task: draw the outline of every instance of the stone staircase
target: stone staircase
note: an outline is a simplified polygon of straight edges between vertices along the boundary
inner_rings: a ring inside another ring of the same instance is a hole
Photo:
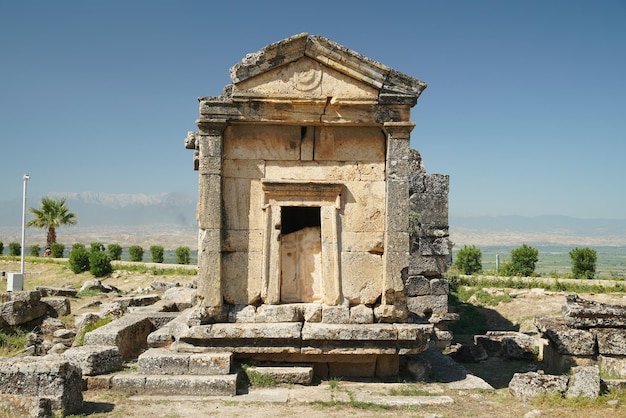
[[[137,365],[139,371],[130,373],[122,373],[112,376],[110,383],[110,388],[126,391],[134,394],[157,395],[191,395],[214,396],[235,396],[237,392],[237,373],[231,373],[232,365],[232,353],[224,352],[198,353],[181,353],[162,348],[152,348],[139,355]]]
[[[121,390],[129,393],[141,395],[181,395],[204,396],[236,396],[240,372],[233,370],[233,354],[229,352],[209,352],[197,353],[179,352],[164,348],[150,348],[138,357],[137,366],[137,372],[115,374],[111,376],[107,386],[112,389]],[[269,367],[248,367],[248,375],[253,374],[268,376],[278,383],[311,384],[313,375],[313,367],[309,366]]]

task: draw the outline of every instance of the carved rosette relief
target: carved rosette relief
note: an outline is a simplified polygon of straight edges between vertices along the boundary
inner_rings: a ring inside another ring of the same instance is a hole
[[[298,71],[294,72],[293,76],[291,80],[293,88],[302,92],[309,92],[317,88],[321,85],[322,77],[322,70],[320,65],[318,62],[311,60],[302,61],[301,67]]]

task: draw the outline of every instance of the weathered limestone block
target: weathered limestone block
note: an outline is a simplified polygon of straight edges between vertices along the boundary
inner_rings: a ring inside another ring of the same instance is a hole
[[[448,296],[447,295],[427,295],[411,297],[407,297],[407,306],[408,310],[422,317],[428,317],[431,315],[445,315],[448,311]]]
[[[299,339],[302,324],[298,322],[290,323],[270,323],[254,324],[238,323],[234,324],[224,323],[218,323],[210,325],[204,325],[191,327],[186,335],[181,336],[181,339],[206,339],[215,340],[224,339],[228,340],[241,339],[285,339],[289,340],[294,339]]]
[[[393,324],[373,324],[369,325],[355,324],[305,323],[302,329],[302,340],[305,341],[311,340],[316,341],[396,341],[398,337],[398,333]]]
[[[372,308],[362,304],[350,307],[350,312],[349,321],[350,323],[361,324],[369,324],[373,323],[373,312]]]
[[[619,376],[623,379],[626,379],[626,357],[620,356],[613,356],[599,355],[598,358],[598,364],[602,372],[606,374],[615,376]]]
[[[52,403],[50,398],[35,396],[31,396],[8,394],[4,394],[0,393],[0,411],[5,413],[10,417],[30,417],[45,418],[53,416]]]
[[[368,252],[374,254],[382,254],[384,251],[384,234],[382,231],[368,232],[361,232],[343,231],[341,235],[341,245],[344,252]]]
[[[256,322],[256,308],[252,305],[235,305],[231,307],[228,313],[228,322],[235,322],[252,323]]]
[[[12,326],[23,324],[46,315],[48,307],[48,305],[39,302],[39,299],[30,301],[32,303],[17,299],[0,304],[0,317],[8,324]],[[18,293],[31,293],[29,292],[15,292]]]
[[[307,322],[322,322],[322,306],[319,304],[303,304],[302,309],[303,320]]]
[[[260,323],[271,322],[299,322],[301,319],[301,311],[299,308],[298,304],[291,304],[271,305],[263,304],[256,309],[256,319],[254,322]]]
[[[430,280],[420,274],[415,276],[409,276],[405,285],[406,292],[407,296],[411,297],[427,295],[431,294]]]
[[[599,354],[613,356],[626,356],[626,329],[620,328],[595,328],[590,331],[596,336]]]
[[[81,368],[83,376],[90,376],[111,373],[122,369],[122,357],[117,347],[113,346],[82,346],[70,348],[62,354],[61,358]]]
[[[346,305],[322,305],[322,322],[329,324],[345,324],[349,323],[350,313],[349,307]]]
[[[99,311],[101,316],[107,316],[113,313],[123,314],[129,311],[129,308],[134,307],[143,307],[151,305],[155,303],[161,299],[159,295],[153,294],[149,294],[147,295],[131,296],[115,298],[110,302],[104,303],[100,305],[100,309]]]
[[[217,396],[232,396],[236,395],[236,374],[224,375],[208,375],[204,376],[196,375],[149,375],[130,373],[114,375],[111,380],[111,389],[118,390],[130,394],[165,395]]]
[[[63,287],[63,288],[44,286],[36,286],[36,290],[40,292],[42,297],[76,297],[78,290],[70,287]]]
[[[266,177],[273,177],[266,175],[266,161],[261,159],[235,159],[225,158],[223,162],[223,174],[225,178],[236,178],[259,179]]]
[[[419,244],[419,251],[421,255],[428,256],[445,256],[449,255],[450,247],[450,240],[446,237],[420,237]]]
[[[239,124],[227,126],[224,136],[229,138],[224,143],[224,159],[238,160],[295,161],[300,159],[301,130],[299,126],[264,124],[261,128],[258,124],[252,125]]]
[[[446,295],[446,297],[449,293],[449,283],[447,280],[443,279],[434,279],[430,280],[430,286],[431,292],[429,292],[433,295]]]
[[[541,317],[535,319],[535,325],[544,337],[548,339],[551,345],[561,354],[580,356],[591,356],[595,354],[595,339],[593,334],[589,331],[570,328],[559,318]]]
[[[391,323],[404,322],[406,319],[408,314],[406,309],[400,308],[394,305],[384,304],[380,304],[382,305],[377,305],[374,309],[375,322],[382,323]]]
[[[352,304],[372,304],[381,296],[382,286],[382,257],[378,254],[373,254],[366,252],[344,252],[341,254],[342,278],[342,291],[345,298]]]
[[[0,392],[6,394],[33,396],[50,398],[54,410],[63,410],[65,414],[72,414],[80,412],[83,406],[82,387],[82,374],[80,368],[68,362],[45,357],[22,357],[20,358],[0,358]]]
[[[445,272],[447,270],[448,260],[448,256],[423,256],[413,252],[409,258],[409,269],[408,273],[410,276],[417,275],[423,275],[427,277],[438,276]]]
[[[177,310],[182,312],[184,310],[190,308],[194,306],[198,303],[198,294],[197,289],[190,288],[176,287],[172,287],[164,292],[163,297],[163,301],[174,304],[176,306]]]
[[[425,194],[412,194],[409,199],[408,205],[408,209],[415,214],[416,220],[419,224],[428,225],[439,225],[441,226],[448,225],[448,199],[447,195],[429,194],[423,193]]]
[[[144,315],[131,313],[92,331],[86,334],[84,340],[84,345],[98,345],[117,346],[123,358],[129,358],[138,354],[147,347],[147,336],[156,329],[149,317]]]
[[[71,307],[70,300],[66,297],[45,297],[41,299],[41,303],[48,305],[48,316],[55,317],[60,317],[68,315],[71,313]]]
[[[261,367],[251,367],[246,370],[246,373],[250,374],[251,373],[270,377],[275,381],[281,383],[306,385],[310,385],[313,380],[313,367],[307,366],[272,367],[266,366]]]
[[[385,181],[379,181],[377,182],[346,182],[346,188],[345,205],[342,229],[346,231],[356,232],[375,231],[385,231],[385,214],[386,210],[384,204],[386,200],[385,195]]]
[[[582,397],[595,399],[600,395],[601,387],[600,371],[598,366],[580,366],[578,367],[573,367],[571,373],[566,394],[566,397]]]
[[[611,327],[612,328],[626,328],[626,306],[607,304],[581,299],[576,294],[566,295],[566,303],[562,306],[561,311],[565,324],[573,328]]]
[[[224,239],[222,245],[222,251],[227,252],[245,252],[249,251],[254,252],[261,252],[263,248],[263,230],[249,229],[251,230],[226,230],[224,233]]]
[[[234,252],[223,254],[222,259],[223,265],[223,274],[226,279],[222,281],[222,292],[225,302],[235,305],[254,304],[260,300],[261,296],[261,287],[262,253],[258,252]]]
[[[515,373],[508,386],[510,394],[519,399],[525,400],[542,395],[558,394],[562,396],[566,392],[568,383],[568,377],[564,376],[546,375],[533,372],[527,373]]]

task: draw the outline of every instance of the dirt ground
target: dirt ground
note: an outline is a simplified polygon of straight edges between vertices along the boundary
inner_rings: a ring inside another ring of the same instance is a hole
[[[468,370],[495,386],[493,390],[467,388],[453,383],[414,383],[340,380],[319,382],[310,387],[287,385],[271,388],[249,388],[248,393],[228,398],[214,397],[136,396],[109,390],[91,390],[84,393],[85,407],[84,416],[97,417],[199,417],[203,416],[238,417],[288,417],[298,415],[305,417],[342,417],[347,415],[363,417],[498,417],[502,416],[527,417],[626,417],[626,395],[610,394],[595,401],[544,399],[522,402],[511,397],[505,384],[514,372],[527,371],[540,366],[522,362],[508,362],[494,358],[480,365],[468,366]],[[564,302],[564,293],[545,292],[541,290],[524,291],[516,290],[510,302],[482,309],[487,318],[490,330],[518,330],[524,332],[536,332],[532,323],[534,316],[559,315],[561,306]],[[39,285],[60,286],[71,285],[78,289],[85,280],[94,279],[87,273],[76,275],[66,267],[57,264],[28,262],[26,266],[25,289],[32,289]],[[185,284],[193,281],[196,277],[187,275],[166,276],[117,270],[110,278],[103,279],[103,283],[112,285],[125,292],[146,288],[155,280]],[[93,302],[106,301],[114,296],[103,294],[72,300],[72,314],[76,315],[98,309]],[[581,297],[608,303],[626,305],[626,294],[581,294]],[[384,404],[422,397],[425,402],[412,406],[389,406]],[[19,262],[0,260],[0,271],[19,271]],[[452,401],[437,405],[444,396]],[[5,277],[0,290],[6,290]]]

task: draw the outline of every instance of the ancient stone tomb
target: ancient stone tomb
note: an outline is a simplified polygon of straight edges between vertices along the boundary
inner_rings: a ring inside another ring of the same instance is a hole
[[[447,283],[441,276],[449,260],[447,206],[448,176],[426,174],[418,152],[410,148],[410,134],[415,124],[410,121],[410,112],[426,84],[396,71],[322,37],[300,34],[270,45],[246,57],[231,69],[231,82],[220,96],[200,98],[199,130],[187,135],[186,147],[194,150],[194,169],[199,170],[199,195],[197,213],[199,229],[199,293],[203,306],[197,323],[258,323],[285,322],[374,325],[378,323],[426,323],[432,318],[436,323],[447,315]],[[284,312],[300,312],[290,316]]]

